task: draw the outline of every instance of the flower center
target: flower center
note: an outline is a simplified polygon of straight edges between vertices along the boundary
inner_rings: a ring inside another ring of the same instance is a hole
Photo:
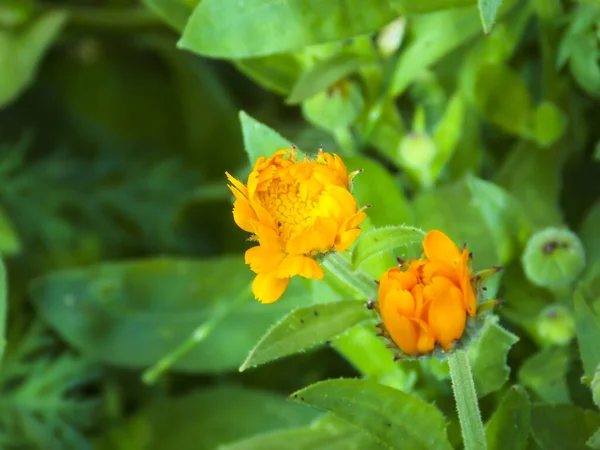
[[[301,194],[298,188],[298,183],[293,183],[275,182],[270,185],[267,191],[260,193],[262,203],[269,213],[271,214],[277,225],[278,234],[285,240],[309,228],[314,222],[317,216],[316,212],[317,206],[316,201]]]

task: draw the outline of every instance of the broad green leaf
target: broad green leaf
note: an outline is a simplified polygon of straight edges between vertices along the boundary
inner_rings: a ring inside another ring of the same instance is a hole
[[[586,443],[587,445],[593,449],[600,449],[600,428],[598,428],[594,434]]]
[[[480,111],[493,123],[499,126],[508,132],[519,135],[527,135],[527,127],[528,121],[533,112],[533,103],[527,88],[517,73],[508,67],[500,64],[488,63],[480,66],[476,75],[475,88],[475,101]]]
[[[284,53],[280,54],[253,58],[234,60],[233,63],[242,73],[266,89],[282,95],[287,95],[290,93],[301,73],[302,68],[298,57],[292,53]]]
[[[395,67],[389,95],[396,96],[402,93],[414,79],[421,75],[424,70],[461,45],[481,33],[481,26],[476,8],[460,9],[436,12],[413,18],[412,23],[413,39],[402,52]],[[424,2],[409,1],[413,5],[418,5]]]
[[[181,0],[142,0],[143,3],[152,11],[176,30],[180,32],[184,29],[187,21],[192,12],[192,8],[187,6]]]
[[[388,448],[401,450],[420,449],[452,449],[446,435],[446,425],[443,415],[438,409],[422,400],[389,387],[368,380],[346,379],[336,379],[316,383],[291,395],[292,399],[333,413],[339,417],[364,430]]]
[[[161,258],[114,264],[103,264],[87,268],[54,273],[33,281],[30,290],[35,306],[44,319],[70,344],[88,356],[108,364],[134,368],[142,368],[153,364],[191,337],[192,333],[216,315],[223,316],[210,334],[197,336],[199,340],[190,352],[175,362],[173,369],[190,372],[215,373],[237,369],[267,328],[294,308],[312,303],[310,296],[299,280],[294,280],[284,295],[284,300],[266,307],[253,299],[249,288],[253,274],[244,264],[242,256],[196,260]]]
[[[570,360],[568,349],[561,347],[547,347],[526,360],[519,372],[519,378],[521,383],[535,392],[539,398],[547,402],[561,402],[568,403],[570,399],[566,378]]]
[[[21,248],[21,243],[19,238],[13,226],[4,213],[0,208],[0,255],[11,255],[15,254],[19,252]]]
[[[489,450],[503,450],[507,449],[516,450],[526,450],[530,430],[531,412],[531,405],[526,390],[516,384],[510,388],[503,397],[498,407],[490,419],[486,424],[486,439]]]
[[[409,203],[398,185],[388,171],[378,163],[371,159],[356,157],[344,158],[349,171],[361,169],[364,171],[353,180],[352,192],[360,207],[370,203],[371,207],[368,211],[368,216],[374,226],[394,225],[413,222],[413,214]]]
[[[10,28],[19,26],[26,22],[36,10],[35,5],[32,0],[3,0],[2,4],[0,4],[0,27]]]
[[[502,0],[478,0],[478,4],[482,23],[485,34],[489,34],[496,20],[496,17],[501,4],[502,4]]]
[[[511,347],[519,340],[517,336],[509,332],[497,324],[495,320],[489,319],[480,336],[470,346],[468,350],[468,354],[471,361],[472,374],[478,396],[482,397],[501,388],[508,379],[510,372],[510,368],[507,364],[507,354]]]
[[[531,426],[533,436],[537,444],[544,450],[589,450],[585,443],[600,425],[600,414],[595,411],[585,410],[577,406],[566,404],[542,404],[532,405]]]
[[[536,142],[543,147],[547,147],[555,142],[564,134],[567,123],[567,116],[553,103],[548,101],[544,101],[537,106],[533,114],[532,127],[531,133]]]
[[[391,0],[392,5],[395,7],[399,15],[419,14],[428,13],[451,8],[456,8],[475,5],[476,0],[423,0],[416,2],[412,0]]]
[[[575,292],[574,297],[574,306],[576,331],[579,349],[584,368],[585,375],[590,378],[593,378],[597,367],[600,365],[600,345],[597,344],[600,342],[600,319],[588,305],[580,292]]]
[[[366,63],[365,59],[359,55],[348,53],[341,53],[335,55],[328,59],[317,63],[302,74],[298,79],[286,101],[288,104],[297,104],[309,98],[318,93],[326,90],[337,81],[351,74]]]
[[[128,447],[118,447],[119,441],[123,438],[118,432],[134,421],[142,437],[143,445],[138,450],[160,450],[168,448],[180,450],[213,450],[221,445],[225,445],[260,433],[306,426],[315,418],[316,414],[308,408],[293,403],[282,397],[265,391],[246,389],[238,387],[222,386],[195,391],[156,402],[145,408],[124,426],[103,438],[103,446],[97,446],[97,450],[132,449]]]
[[[432,137],[437,148],[438,152],[432,166],[432,176],[437,179],[458,146],[463,131],[466,105],[462,95],[457,92],[448,103],[443,117],[437,125]]]
[[[439,151],[433,139],[427,133],[418,131],[414,131],[404,136],[398,147],[397,156],[397,160],[400,166],[415,183],[423,190],[429,190],[434,184],[435,180],[433,168],[434,162],[439,156]]]
[[[371,257],[378,254],[389,251],[401,246],[406,246],[422,242],[426,233],[423,230],[413,227],[402,225],[398,226],[391,226],[374,229],[360,236],[357,244],[352,253],[352,261],[354,268],[357,268],[362,262]]]
[[[526,276],[535,284],[542,287],[555,288],[566,286],[574,282],[585,266],[585,256],[583,247],[578,237],[569,230],[551,227],[537,232],[528,241],[522,256],[522,263]]]
[[[260,157],[264,156],[268,157],[272,156],[275,151],[287,148],[291,148],[292,144],[269,127],[257,121],[241,110],[239,114],[243,134],[244,146],[252,166]]]
[[[60,11],[53,11],[44,14],[33,22],[25,26],[15,34],[5,30],[0,29],[0,107],[10,103],[26,89],[33,81],[39,64],[46,51],[60,32],[67,19],[67,13]]]
[[[372,319],[376,316],[366,308],[366,303],[362,301],[351,300],[307,307],[298,309],[291,312],[272,327],[262,338],[252,350],[240,368],[240,371],[266,363],[289,355],[307,350],[339,335],[363,321]]]
[[[327,450],[381,450],[386,449],[363,431],[338,419],[340,423],[321,425],[317,418],[317,422],[309,427],[272,432],[256,436],[219,447],[219,450],[314,450],[320,449]]]
[[[387,23],[396,18],[396,14],[390,6],[388,0],[376,0],[362,4],[359,9],[346,0],[332,0],[325,2],[318,0],[257,0],[250,2],[235,0],[203,0],[195,9],[178,44],[181,47],[205,56],[220,58],[241,58],[273,54],[301,48],[306,46],[340,40],[376,31]]]
[[[344,81],[330,90],[321,92],[306,100],[302,104],[302,111],[305,118],[316,127],[334,133],[341,128],[347,128],[357,119],[363,108],[364,102],[361,90],[356,83],[348,81]]]

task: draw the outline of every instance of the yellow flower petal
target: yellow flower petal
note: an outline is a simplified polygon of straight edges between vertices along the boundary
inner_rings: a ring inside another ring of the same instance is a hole
[[[453,267],[454,265],[460,257],[460,253],[458,248],[450,238],[442,232],[437,230],[433,230],[426,234],[423,244],[424,252],[428,260],[442,262]]]
[[[298,275],[308,278],[315,279],[323,279],[324,275],[323,269],[321,267],[313,258],[301,255],[287,255],[280,264],[276,273],[277,276],[283,278]]]
[[[263,274],[258,274],[253,281],[252,288],[253,293],[256,299],[262,303],[268,304],[277,301],[281,296],[289,284],[289,278],[278,278],[272,273],[267,273]]]
[[[447,351],[451,349],[455,341],[461,338],[464,331],[466,320],[466,315],[460,290],[452,284],[450,284],[447,292],[442,296],[438,296],[433,300],[429,310],[428,321],[432,333],[435,337],[437,342]]]
[[[416,354],[417,350],[417,333],[414,325],[409,319],[398,313],[396,306],[393,302],[386,302],[384,307],[381,311],[382,319],[390,336],[402,351],[411,355]]]

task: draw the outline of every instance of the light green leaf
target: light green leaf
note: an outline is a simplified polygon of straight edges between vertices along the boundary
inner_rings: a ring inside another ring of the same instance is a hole
[[[268,157],[272,156],[275,151],[287,148],[291,148],[292,144],[276,132],[267,126],[257,121],[243,111],[240,111],[239,115],[243,134],[244,146],[252,166],[260,157],[264,156]]]
[[[287,95],[290,93],[301,73],[302,68],[299,59],[295,54],[289,53],[280,54],[253,58],[234,60],[233,63],[238,70],[261,86],[278,94]]]
[[[0,255],[12,255],[18,253],[21,249],[21,243],[19,238],[17,234],[12,225],[2,210],[0,208]]]
[[[568,229],[550,227],[535,233],[528,241],[522,256],[522,263],[526,276],[535,284],[542,287],[555,288],[569,285],[578,277],[585,265],[584,249],[578,237]]]
[[[485,34],[489,34],[496,20],[496,17],[501,4],[502,4],[502,0],[478,0],[478,4],[482,23]]]
[[[19,95],[33,82],[37,68],[43,56],[60,32],[67,19],[67,14],[61,11],[53,11],[45,14],[26,26],[16,34],[12,34],[8,31],[0,29],[0,107],[10,103]]]
[[[390,6],[388,0],[375,0],[363,4],[358,8],[347,0],[332,0],[325,2],[318,0],[256,0],[252,2],[237,0],[202,0],[188,22],[178,46],[205,56],[221,58],[241,58],[273,54],[301,48],[310,45],[340,40],[377,31],[382,26],[396,18],[396,14]]]
[[[345,128],[349,126],[357,119],[363,108],[364,102],[361,90],[355,82],[345,81],[331,90],[320,92],[302,103],[302,111],[305,118],[316,127],[333,133],[340,128]]]
[[[526,391],[521,386],[515,385],[509,389],[503,397],[498,407],[491,418],[486,424],[486,437],[488,450],[526,450],[530,430],[531,410],[531,406],[529,398]]]
[[[561,347],[547,347],[525,361],[519,372],[519,378],[521,383],[532,390],[543,400],[547,402],[561,402],[568,403],[570,399],[569,393],[566,381],[566,377],[569,366],[569,356],[568,349]]]
[[[352,253],[352,259],[353,267],[356,268],[365,260],[373,256],[384,252],[389,251],[401,246],[406,246],[422,242],[426,233],[419,228],[403,225],[391,226],[374,229],[360,236],[357,244]]]
[[[218,315],[222,316],[218,325],[207,336],[203,330],[199,336],[192,336],[196,343],[190,352],[175,362],[173,368],[182,371],[201,373],[217,373],[237,369],[253,346],[269,326],[293,309],[314,302],[300,280],[293,280],[284,296],[284,301],[266,307],[253,299],[249,288],[253,275],[240,256],[196,260],[161,258],[114,264],[103,264],[81,269],[59,272],[34,280],[30,290],[33,301],[40,314],[67,342],[88,356],[108,364],[133,368],[142,368],[153,364],[190,338],[192,332]]]
[[[554,143],[564,134],[567,123],[567,117],[553,102],[545,101],[538,105],[533,114],[532,128],[531,132],[536,142],[543,147],[547,147]]]
[[[587,445],[593,449],[600,449],[600,428],[598,428],[594,434],[586,443]]]
[[[581,293],[575,291],[574,298],[574,306],[576,331],[579,349],[584,368],[585,375],[591,379],[593,378],[597,367],[600,365],[600,337],[600,319],[595,314],[585,301]]]
[[[176,449],[181,450],[213,450],[219,446],[261,433],[307,426],[317,415],[308,408],[293,403],[282,397],[265,391],[246,389],[238,387],[223,386],[194,391],[181,396],[170,397],[147,406],[135,417],[103,439],[103,446],[97,446],[97,450],[132,449],[118,446],[123,437],[117,433],[133,423],[137,425],[143,444],[139,449],[150,450]],[[235,410],[235,419],[231,416]]]
[[[566,404],[552,404],[542,403],[533,406],[531,418],[532,434],[537,444],[544,450],[589,450],[585,443],[600,425],[600,414],[595,411],[585,410],[577,406]]]
[[[476,0],[423,0],[416,2],[412,0],[391,0],[392,5],[395,7],[399,15],[407,15],[428,13],[451,8],[457,8],[474,5]]]
[[[424,70],[461,45],[481,32],[481,26],[476,8],[466,8],[437,12],[416,17],[412,21],[412,27],[414,38],[411,42],[401,53],[394,71],[390,92],[390,96],[397,96],[403,92],[415,78],[421,75]],[[423,2],[404,0],[414,5],[418,5]]]
[[[182,1],[176,0],[142,0],[143,3],[152,11],[176,30],[180,32],[184,29],[187,21],[192,12],[192,8],[186,5]]]
[[[298,309],[291,312],[272,327],[261,339],[252,350],[241,366],[240,371],[266,363],[289,355],[307,350],[339,335],[363,321],[376,318],[374,314],[366,308],[366,303],[362,301],[351,300],[307,307]]]
[[[364,58],[355,54],[345,53],[337,54],[326,60],[317,63],[302,74],[298,79],[286,101],[288,104],[297,104],[307,99],[320,92],[324,91],[340,79],[344,78],[354,72],[367,62]]]
[[[527,123],[533,112],[533,103],[527,88],[517,73],[507,66],[493,63],[486,63],[479,67],[476,75],[475,88],[475,101],[480,111],[493,123],[499,126],[508,132],[519,135],[527,135]]]
[[[469,346],[468,353],[472,370],[473,378],[478,396],[482,397],[501,388],[508,379],[510,372],[510,368],[507,364],[507,355],[509,350],[519,339],[518,337],[498,325],[496,320],[489,319],[480,336]]]
[[[437,125],[432,137],[437,148],[438,152],[432,166],[432,176],[437,179],[448,161],[450,160],[460,141],[462,135],[466,106],[463,97],[460,93],[456,93],[448,103],[443,117]]]
[[[338,379],[316,383],[293,394],[292,399],[333,413],[367,432],[385,446],[391,449],[406,450],[417,449],[421,450],[430,449],[442,450],[452,448],[446,436],[446,425],[442,413],[435,407],[417,398],[394,389],[368,380]]]

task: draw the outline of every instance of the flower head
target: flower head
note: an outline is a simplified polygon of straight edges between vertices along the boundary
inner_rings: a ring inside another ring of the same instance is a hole
[[[245,185],[227,173],[231,190],[236,197],[233,210],[234,221],[242,229],[254,235],[250,239],[260,244],[251,248],[245,253],[245,261],[257,275],[252,286],[255,297],[263,303],[273,303],[283,294],[292,276],[299,275],[307,278],[322,279],[324,275],[323,270],[315,259],[318,255],[332,251],[344,251],[352,244],[360,232],[359,226],[366,216],[363,209],[358,210],[356,201],[350,192],[350,183],[355,173],[349,175],[341,157],[320,151],[315,159],[296,161],[296,149],[278,150],[272,157],[261,157],[256,163]]]
[[[426,235],[423,245],[426,259],[414,260],[387,271],[380,279],[378,295],[379,310],[385,329],[393,341],[404,353],[411,355],[431,353],[438,343],[445,351],[449,351],[462,336],[465,328],[467,316],[476,316],[477,302],[471,279],[472,274],[469,264],[469,251],[465,249],[461,252],[453,242],[441,231],[433,230]]]

